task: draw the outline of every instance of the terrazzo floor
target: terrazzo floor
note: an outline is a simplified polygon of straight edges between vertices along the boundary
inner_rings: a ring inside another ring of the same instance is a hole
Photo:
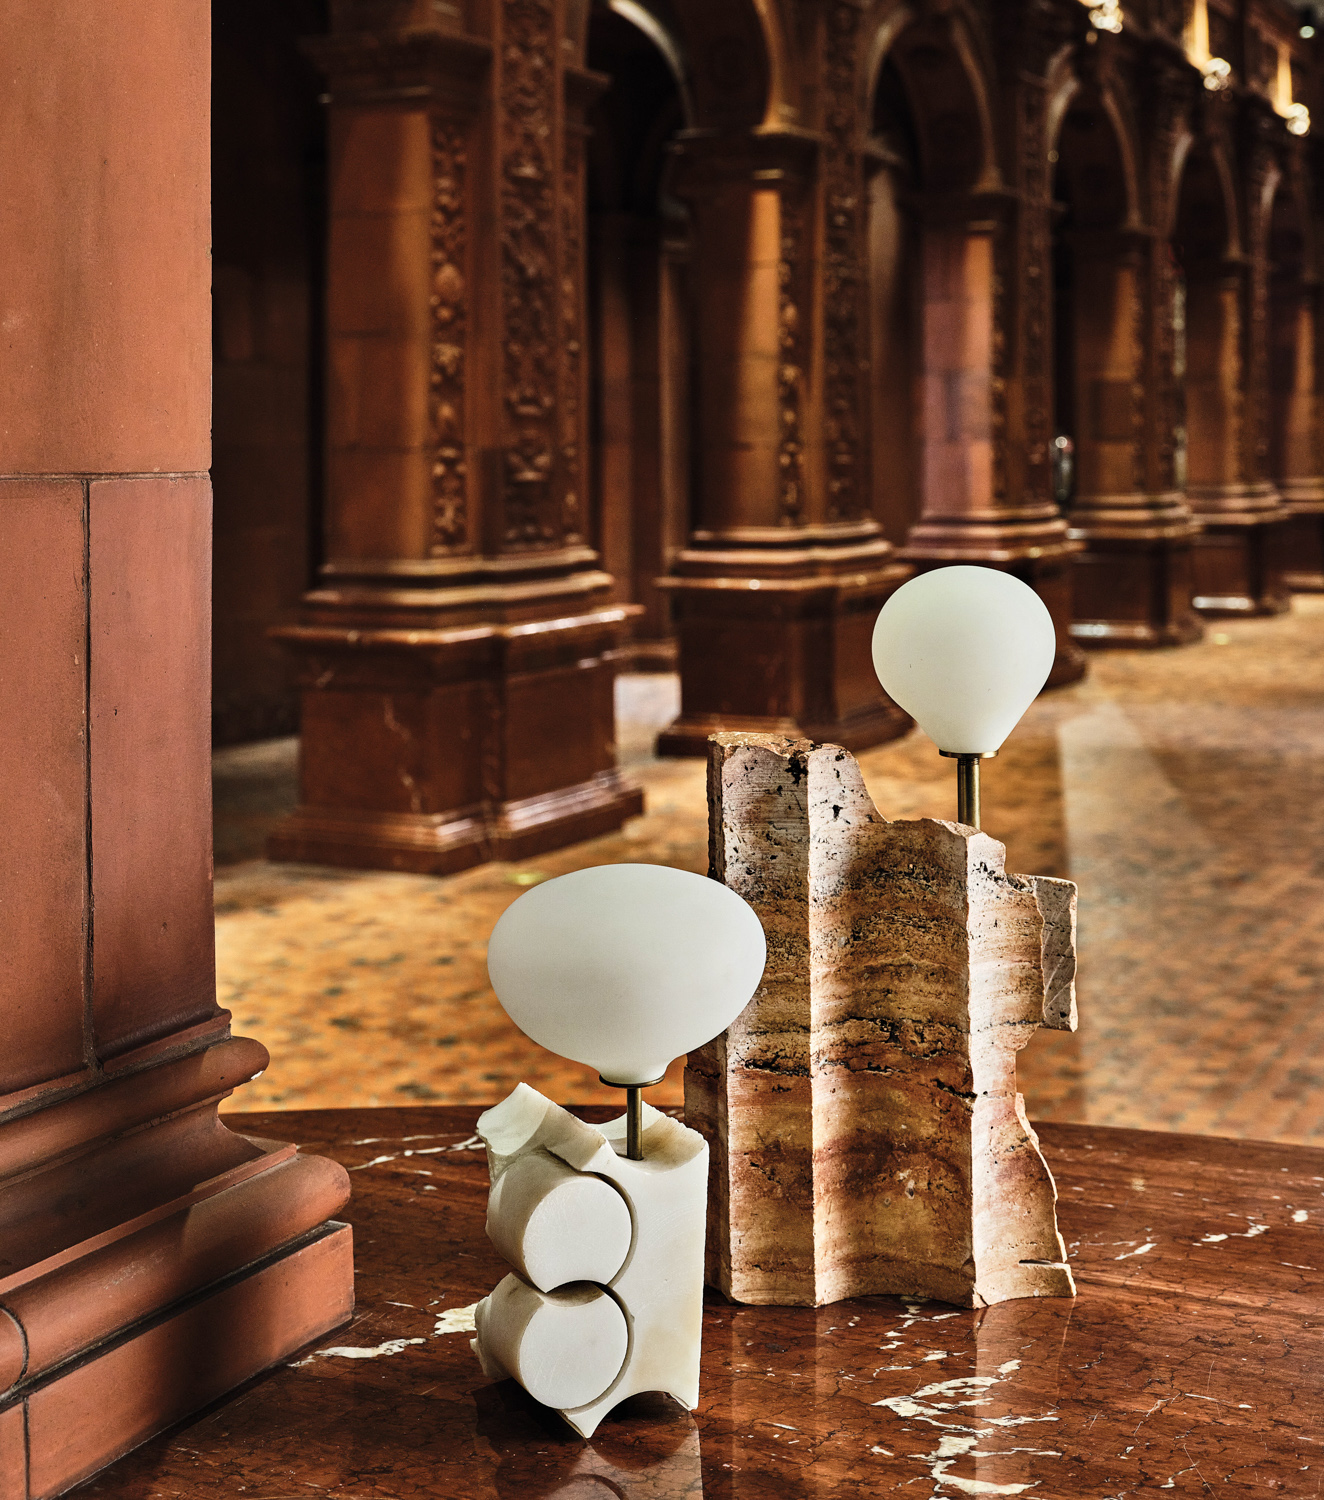
[[[1202,643],[1172,651],[1094,654],[1086,681],[1040,698],[984,774],[984,827],[1007,844],[1010,870],[1068,876],[1080,883],[1080,1032],[1038,1034],[1019,1059],[1030,1117],[1318,1143],[1324,1139],[1324,596],[1298,596],[1290,617],[1213,623]],[[231,1101],[242,1110],[498,1100],[521,1079],[564,1102],[604,1102],[614,1097],[587,1071],[535,1048],[505,1019],[485,979],[484,944],[495,919],[529,884],[585,865],[636,860],[706,870],[704,764],[652,760],[651,737],[676,709],[675,678],[626,676],[618,685],[621,757],[646,788],[647,811],[618,833],[518,865],[495,864],[444,878],[273,865],[260,858],[266,830],[295,800],[294,740],[221,751],[215,761],[218,968],[221,1002],[233,1012],[235,1031],[266,1043],[272,1066]],[[886,817],[953,816],[952,767],[919,732],[859,756],[868,786]],[[681,1101],[679,1064],[650,1096],[658,1105]]]

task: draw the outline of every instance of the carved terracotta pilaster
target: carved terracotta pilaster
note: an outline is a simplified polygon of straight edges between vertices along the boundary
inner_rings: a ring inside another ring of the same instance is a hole
[[[835,136],[800,130],[685,137],[679,188],[692,207],[696,358],[695,525],[670,577],[660,582],[672,595],[679,639],[683,711],[658,740],[663,754],[705,754],[710,732],[727,728],[821,735],[861,748],[903,732],[910,722],[882,694],[871,666],[869,640],[876,611],[906,575],[875,521],[864,516],[859,469],[865,454],[860,408],[862,371],[849,362],[864,327],[848,328],[861,294],[863,160],[861,117],[849,115],[842,91],[854,43],[855,8],[848,5],[827,15],[836,70]]]
[[[782,195],[780,205],[781,232],[777,270],[778,292],[777,323],[777,389],[780,436],[778,451],[779,523],[792,527],[803,521],[807,497],[805,410],[808,352],[808,309],[805,279],[805,206],[801,193],[792,189]]]
[[[867,256],[863,146],[858,83],[862,29],[860,7],[852,0],[830,4],[825,20],[824,113],[825,139],[822,153],[825,205],[824,248],[824,409],[827,479],[827,519],[853,521],[868,513],[869,455],[867,412]]]
[[[429,407],[434,447],[432,467],[433,528],[431,555],[441,556],[467,550],[469,542],[469,469],[466,440],[467,344],[470,336],[468,246],[465,182],[468,169],[468,145],[462,124],[439,114],[431,120],[434,190],[431,223],[432,288],[430,297],[432,328]]]
[[[501,43],[496,109],[499,138],[499,214],[502,357],[501,496],[504,542],[508,545],[560,542],[563,530],[556,484],[558,437],[558,373],[555,362],[560,330],[557,230],[561,164],[555,151],[559,113],[554,60],[559,47],[555,0],[504,0],[500,7]]]
[[[500,0],[478,36],[414,15],[394,19],[353,6],[337,14],[346,27],[314,49],[328,75],[332,140],[328,314],[331,378],[326,562],[296,621],[278,633],[301,660],[304,693],[300,806],[271,840],[274,857],[441,872],[495,857],[520,857],[617,827],[642,801],[614,768],[613,653],[632,607],[611,602],[611,580],[586,542],[583,509],[583,104],[595,84],[566,44],[565,0]]]

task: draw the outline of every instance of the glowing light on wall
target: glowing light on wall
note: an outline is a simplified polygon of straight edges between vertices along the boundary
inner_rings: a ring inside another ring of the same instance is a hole
[[[1097,29],[1115,34],[1119,33],[1123,30],[1124,22],[1123,14],[1119,0],[1082,0],[1090,12],[1090,23]]]
[[[1221,92],[1231,85],[1231,65],[1227,60],[1217,57],[1210,57],[1203,63],[1202,68],[1204,87],[1211,92]]]

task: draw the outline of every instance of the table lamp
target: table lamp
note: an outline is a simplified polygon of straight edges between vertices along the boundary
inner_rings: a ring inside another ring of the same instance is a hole
[[[980,828],[980,760],[994,756],[1044,685],[1055,659],[1056,635],[1051,616],[1036,592],[1011,574],[987,567],[960,565],[923,572],[900,587],[882,607],[874,629],[872,647],[875,670],[885,691],[936,743],[942,755],[958,760],[958,823]]]
[[[642,1103],[642,1089],[660,1081],[673,1057],[693,1050],[725,1029],[753,997],[765,966],[766,945],[761,922],[743,898],[715,880],[667,867],[624,863],[576,871],[533,888],[515,902],[496,924],[489,943],[488,970],[499,1001],[524,1034],[548,1049],[596,1069],[603,1081],[626,1090],[626,1115],[601,1128],[586,1124],[524,1084],[477,1122],[489,1161],[488,1237],[514,1269],[476,1309],[474,1349],[487,1375],[513,1378],[588,1438],[606,1413],[630,1395],[661,1390],[691,1409],[697,1404],[709,1148],[703,1136]]]

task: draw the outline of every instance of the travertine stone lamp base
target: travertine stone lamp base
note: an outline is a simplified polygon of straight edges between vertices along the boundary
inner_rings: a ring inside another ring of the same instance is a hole
[[[1075,886],[1068,881],[1006,874],[1004,847],[985,833],[934,819],[888,822],[873,805],[854,758],[839,747],[767,736],[714,735],[709,762],[710,872],[744,897],[764,921],[769,961],[758,994],[726,1034],[688,1057],[685,1119],[709,1140],[711,1155],[706,1276],[734,1301],[811,1306],[870,1294],[906,1294],[977,1307],[1019,1297],[1075,1294],[1055,1214],[1056,1191],[1016,1088],[1015,1055],[1039,1026],[1075,1029]]]

